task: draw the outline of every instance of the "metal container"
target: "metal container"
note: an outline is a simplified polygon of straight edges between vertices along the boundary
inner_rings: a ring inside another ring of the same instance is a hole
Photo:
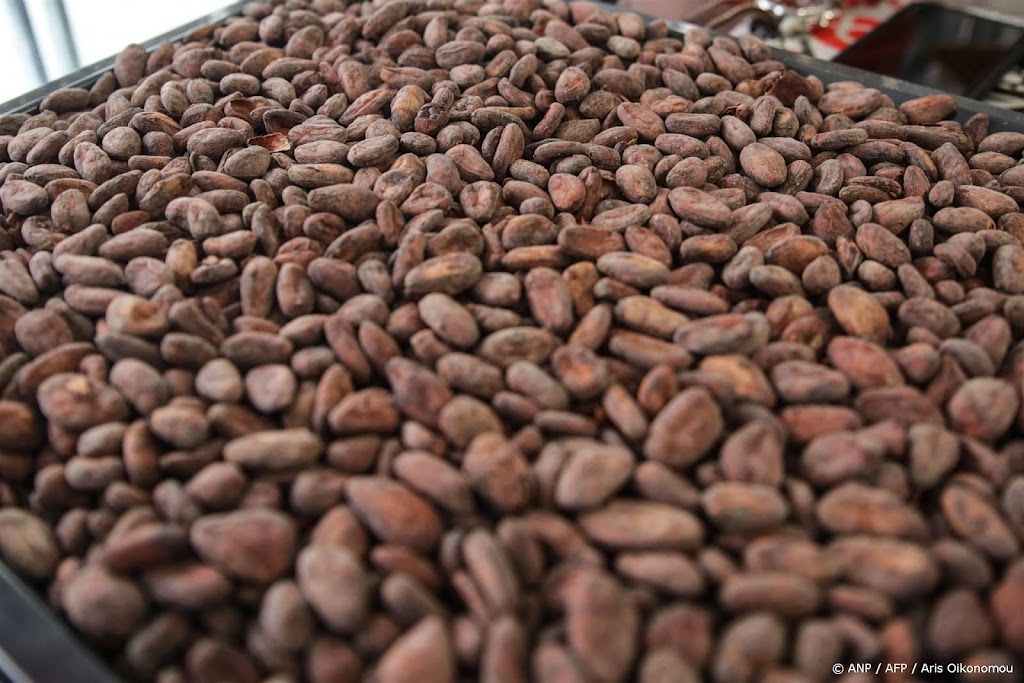
[[[4,675],[10,683],[117,683],[118,678],[103,665],[92,651],[81,643],[60,620],[21,579],[0,563],[0,683],[4,683]],[[857,81],[889,95],[897,104],[908,99],[938,93],[939,91],[896,79],[883,77],[864,71],[778,50],[772,50],[772,58],[805,75],[816,75],[824,82]],[[104,73],[114,66],[111,58],[89,66],[6,103],[0,104],[0,115],[35,111],[44,97],[62,87],[89,87]],[[961,122],[979,111],[989,115],[991,131],[1024,131],[1024,115],[963,97],[956,97]],[[147,42],[144,47],[151,49],[164,42],[181,40],[197,29],[239,13],[245,2],[239,2]],[[676,21],[666,21],[671,36],[680,38],[692,25]],[[616,14],[627,11],[611,5],[596,3],[605,10]]]

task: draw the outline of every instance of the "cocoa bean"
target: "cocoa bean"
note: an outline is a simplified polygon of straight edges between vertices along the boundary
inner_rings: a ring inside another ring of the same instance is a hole
[[[0,555],[127,679],[219,681],[698,681],[824,680],[836,661],[948,661],[1017,665],[1024,649],[1018,557],[1024,510],[1021,470],[1024,194],[1024,135],[980,114],[958,123],[955,98],[940,94],[908,99],[850,82],[826,82],[788,70],[759,39],[686,31],[585,3],[251,2],[234,16],[151,51],[130,45],[91,88],[57,88],[32,112],[0,118]]]

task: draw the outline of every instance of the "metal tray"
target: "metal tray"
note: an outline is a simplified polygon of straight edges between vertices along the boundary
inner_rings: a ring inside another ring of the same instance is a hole
[[[0,562],[0,683],[118,683],[118,679],[89,648],[85,647],[24,582]],[[772,49],[772,58],[805,75],[816,75],[824,82],[857,81],[888,94],[897,103],[917,97],[941,92],[926,87],[805,56]],[[36,111],[45,96],[62,87],[89,87],[104,73],[112,68],[114,60],[110,58],[88,66],[17,98],[0,105],[0,115]],[[1024,115],[964,97],[957,97],[958,119],[962,121],[980,111],[989,115],[991,131],[1024,131]],[[149,51],[164,42],[182,40],[196,29],[238,14],[246,2],[238,2],[144,43]],[[671,36],[680,37],[693,25],[677,21],[666,21]],[[629,10],[598,2],[598,6],[611,13],[622,13]]]

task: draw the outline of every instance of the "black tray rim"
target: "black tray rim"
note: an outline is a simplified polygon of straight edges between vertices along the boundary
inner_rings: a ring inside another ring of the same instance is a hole
[[[0,673],[0,679],[12,683],[120,683],[118,679],[100,659],[94,651],[86,646],[26,582],[17,575],[4,563],[0,561]]]

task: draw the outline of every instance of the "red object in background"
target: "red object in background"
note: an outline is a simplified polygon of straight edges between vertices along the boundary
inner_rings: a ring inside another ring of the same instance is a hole
[[[830,59],[851,44],[864,36],[907,4],[911,0],[843,0],[839,4],[841,11],[839,16],[826,27],[814,29],[796,50],[809,52],[813,56],[824,59]],[[713,25],[720,30],[728,30],[751,16],[751,12],[764,18],[769,15],[751,9],[755,3],[749,0],[621,0],[618,6],[654,16],[706,25]],[[771,0],[781,5],[795,7],[820,5],[821,0]],[[716,25],[716,19],[725,15],[730,19],[723,25]]]
[[[812,33],[814,38],[837,50],[842,50],[863,37],[872,30],[882,23],[879,19],[872,17],[861,17],[852,17],[846,24],[848,28],[840,35],[838,28],[839,21],[835,22],[826,27],[813,30]]]
[[[910,3],[910,0],[842,0],[840,15],[826,26],[812,30],[808,41],[811,54],[820,58],[829,59],[864,37],[905,6]]]

